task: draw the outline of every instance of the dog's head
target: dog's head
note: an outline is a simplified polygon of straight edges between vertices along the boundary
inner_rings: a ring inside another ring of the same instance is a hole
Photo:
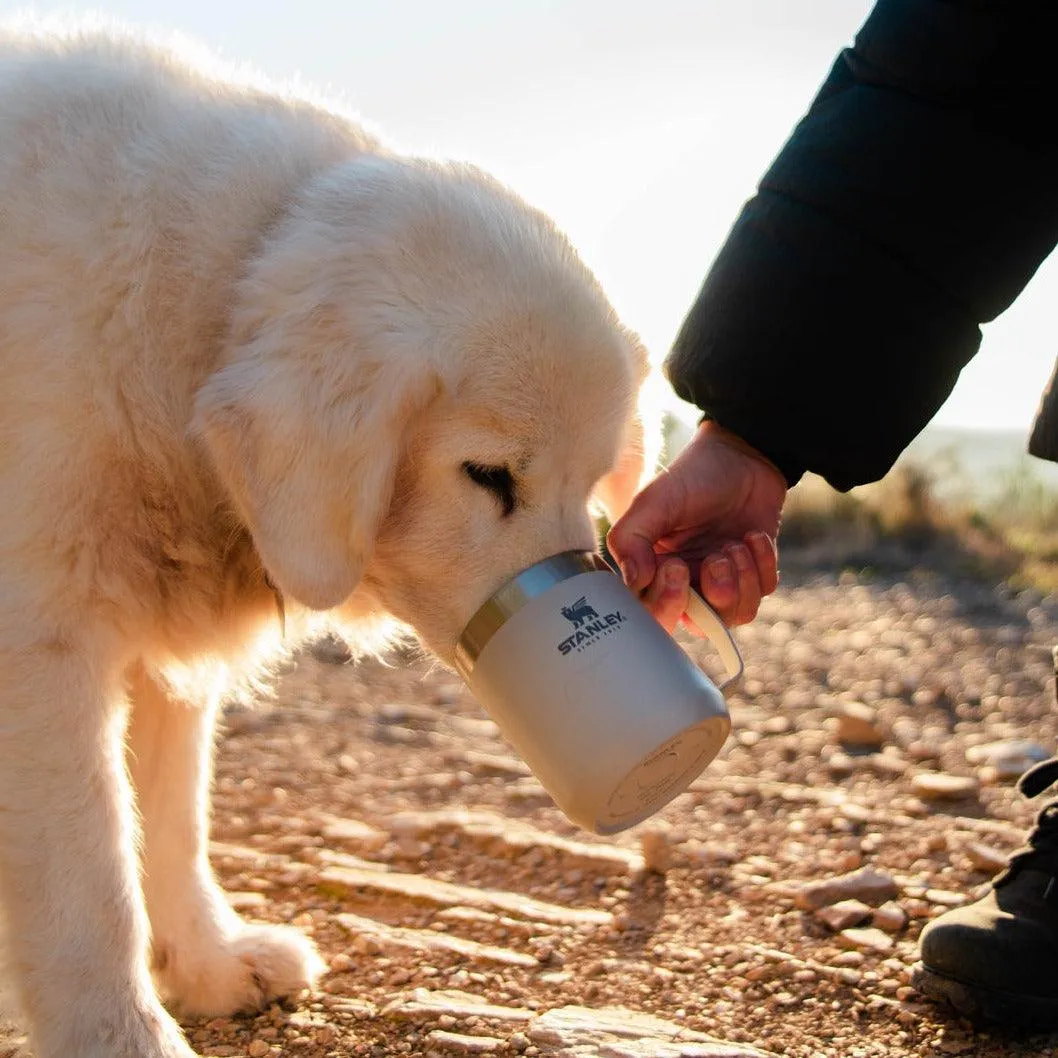
[[[418,631],[433,651],[450,660],[459,632],[482,601],[517,571],[550,554],[596,544],[589,503],[593,495],[613,517],[626,506],[644,474],[643,430],[635,402],[648,367],[642,346],[619,322],[591,275],[549,221],[473,168],[372,157],[332,169],[304,191],[267,242],[240,286],[226,359],[198,396],[196,425],[238,513],[249,527],[267,571],[286,594],[313,609],[328,609],[365,594]]]

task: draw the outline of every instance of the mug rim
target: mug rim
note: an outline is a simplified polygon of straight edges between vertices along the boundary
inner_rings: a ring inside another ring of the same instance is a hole
[[[469,679],[477,660],[488,643],[507,621],[531,601],[548,591],[557,584],[583,573],[606,571],[613,575],[614,571],[597,551],[571,550],[546,557],[523,570],[506,582],[482,604],[468,622],[460,635],[455,651],[455,666],[464,679]]]

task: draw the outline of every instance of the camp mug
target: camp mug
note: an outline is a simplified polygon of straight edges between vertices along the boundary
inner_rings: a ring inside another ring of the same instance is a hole
[[[714,645],[726,669],[726,678],[719,688],[690,658],[597,553],[572,550],[546,558],[513,577],[481,606],[462,632],[456,651],[456,666],[477,699],[564,813],[582,829],[610,835],[644,821],[685,789],[717,755],[732,725],[720,689],[741,675],[743,666],[738,648],[719,616],[692,590],[686,614]]]

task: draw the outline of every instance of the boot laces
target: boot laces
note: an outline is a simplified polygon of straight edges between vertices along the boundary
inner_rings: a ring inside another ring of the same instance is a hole
[[[1044,806],[1038,815],[1034,826],[1028,837],[1025,845],[1012,853],[1007,868],[993,881],[994,886],[1002,884],[1013,876],[1017,867],[1026,865],[1030,859],[1046,857],[1050,862],[1047,867],[1058,873],[1058,800]],[[1058,757],[1037,764],[1027,771],[1018,782],[1018,790],[1028,798],[1038,797],[1058,781]]]

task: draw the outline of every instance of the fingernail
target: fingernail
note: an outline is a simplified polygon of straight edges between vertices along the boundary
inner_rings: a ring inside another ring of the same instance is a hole
[[[732,580],[730,563],[722,559],[718,559],[709,563],[708,570],[711,580],[717,583],[724,583]]]
[[[681,590],[686,582],[687,578],[685,567],[678,564],[672,563],[667,566],[665,570],[665,584],[667,589],[672,590]]]
[[[625,584],[630,587],[634,584],[637,574],[637,568],[634,562],[629,559],[620,563],[620,567]]]

